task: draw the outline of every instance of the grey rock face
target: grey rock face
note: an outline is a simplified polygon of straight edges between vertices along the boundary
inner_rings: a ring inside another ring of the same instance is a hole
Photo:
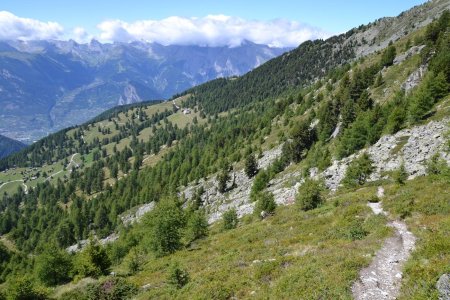
[[[439,300],[450,300],[450,274],[443,274],[439,279],[437,282],[436,287],[438,289],[439,293]]]
[[[155,205],[154,201],[149,203],[145,204],[138,207],[135,212],[129,212],[125,214],[121,217],[122,222],[126,225],[132,224],[139,221],[145,213],[152,211]]]
[[[401,86],[401,87],[407,94],[415,87],[420,83],[427,69],[427,65],[421,65],[417,70],[410,74],[410,75],[406,80]]]
[[[405,60],[416,54],[420,53],[421,51],[425,46],[426,45],[422,45],[420,46],[414,46],[409,49],[404,53],[397,56],[395,58],[393,63],[395,64],[399,64]]]
[[[450,164],[450,156],[445,150],[446,141],[445,133],[450,130],[450,117],[439,121],[432,121],[424,125],[400,131],[393,135],[382,136],[377,143],[370,147],[341,160],[334,160],[331,166],[321,173],[315,168],[311,168],[309,176],[316,179],[323,178],[327,188],[333,191],[338,189],[348,167],[353,160],[364,152],[367,152],[373,161],[374,171],[368,181],[380,180],[384,172],[397,170],[403,162],[410,179],[426,174],[426,165],[428,160],[437,153]],[[224,212],[232,208],[236,209],[239,218],[245,215],[253,213],[255,203],[250,202],[250,193],[254,178],[249,179],[242,170],[238,170],[230,175],[235,178],[235,187],[231,189],[231,179],[228,185],[230,189],[226,194],[218,193],[216,176],[206,180],[201,180],[197,183],[181,189],[180,195],[184,195],[187,200],[187,204],[194,194],[195,190],[202,186],[205,192],[202,196],[203,203],[208,215],[208,220],[210,224],[220,220]],[[280,205],[289,205],[294,203],[297,192],[304,180],[300,171],[285,171],[276,178],[270,181],[266,192],[273,192],[276,203]],[[281,155],[283,144],[264,152],[258,163],[260,169],[266,168]],[[130,224],[138,220],[144,214],[152,209],[154,204],[150,203],[140,206],[135,213],[128,213],[121,218],[125,224]]]

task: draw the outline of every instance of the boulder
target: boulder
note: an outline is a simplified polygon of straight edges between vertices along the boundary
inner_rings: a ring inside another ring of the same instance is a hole
[[[438,289],[439,293],[439,300],[450,300],[450,274],[443,274],[439,279],[437,282],[436,287]]]

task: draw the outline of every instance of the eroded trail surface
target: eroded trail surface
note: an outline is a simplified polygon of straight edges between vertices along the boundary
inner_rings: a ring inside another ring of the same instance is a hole
[[[415,236],[408,230],[406,225],[403,221],[397,220],[391,220],[388,224],[395,232],[393,236],[386,239],[381,249],[377,252],[373,261],[368,267],[361,270],[359,279],[353,284],[352,289],[354,298],[358,300],[369,300],[396,299],[400,291],[402,275],[402,267],[409,257],[415,245]],[[375,214],[382,214],[387,215],[380,203],[368,203]]]

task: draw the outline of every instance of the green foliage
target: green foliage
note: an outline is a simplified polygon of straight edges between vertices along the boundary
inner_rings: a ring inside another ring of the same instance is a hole
[[[142,256],[140,252],[138,251],[136,247],[134,247],[129,253],[128,265],[128,269],[130,273],[130,274],[134,274],[141,270],[141,267],[143,263]]]
[[[149,243],[150,248],[154,251],[157,256],[163,256],[172,253],[181,248],[182,244],[181,242],[182,230],[185,224],[185,217],[183,209],[177,199],[167,198],[168,199],[163,199],[158,203],[153,211],[147,215],[144,221],[145,225],[148,227],[150,240]]]
[[[430,160],[427,163],[427,173],[433,175],[442,175],[447,177],[450,178],[450,168],[445,160],[441,158],[439,153],[436,153],[436,154],[432,156]]]
[[[37,286],[29,277],[19,277],[9,282],[7,293],[7,299],[14,300],[42,300],[49,299],[47,291],[41,287]]]
[[[91,240],[88,246],[80,253],[75,257],[74,269],[78,276],[83,277],[92,277],[96,278],[102,275],[107,275],[110,269],[111,263],[106,251],[102,246],[95,241]]]
[[[238,224],[238,218],[237,213],[235,209],[230,209],[224,213],[223,216],[223,228],[226,230],[228,230],[236,228]]]
[[[270,175],[268,171],[266,170],[260,170],[256,176],[255,177],[251,190],[250,197],[252,201],[256,201],[256,196],[262,191],[266,188],[270,180]]]
[[[201,105],[204,110],[209,114],[213,114],[254,103],[266,99],[272,99],[287,91],[311,82],[316,78],[346,62],[355,56],[352,45],[345,45],[337,50],[333,45],[339,42],[343,42],[346,38],[345,34],[325,40],[308,41],[302,44],[287,55],[283,55],[266,63],[243,76],[236,79],[220,79],[214,80],[186,91],[184,94],[189,94],[196,95],[187,101],[189,106]]]
[[[291,160],[297,163],[301,161],[305,155],[305,153],[309,148],[315,140],[315,136],[314,132],[306,121],[301,121],[303,122],[296,123],[290,132],[290,136],[292,140],[289,144],[290,148]]]
[[[327,141],[334,130],[338,122],[339,114],[339,107],[337,101],[328,101],[321,105],[317,114],[318,116],[319,122],[317,130],[317,136],[319,140],[323,142]]]
[[[258,165],[255,157],[254,154],[249,154],[251,155],[248,155],[245,161],[245,172],[248,177],[251,178],[257,174],[258,170]]]
[[[170,285],[178,289],[180,289],[184,286],[189,282],[189,273],[184,269],[180,267],[178,263],[173,263],[169,268],[168,272],[167,281]]]
[[[344,178],[342,182],[345,186],[350,187],[355,187],[359,185],[363,185],[369,177],[372,172],[374,167],[373,168],[372,162],[369,155],[365,152],[359,157],[353,160],[348,167]]]
[[[204,237],[208,235],[208,223],[205,214],[206,213],[202,210],[199,210],[192,212],[189,216],[187,223],[186,232],[186,237],[189,242],[191,242]]]
[[[137,294],[139,290],[137,286],[131,283],[124,278],[116,277],[111,277],[113,278],[108,278],[100,282],[90,283],[86,287],[73,290],[65,293],[61,295],[60,300],[116,300],[130,299]]]
[[[45,249],[39,256],[37,256],[34,269],[36,273],[37,278],[43,283],[47,285],[52,286],[67,282],[71,279],[72,267],[72,263],[71,258],[68,253],[64,250],[60,249],[54,244],[49,244]]]
[[[296,197],[296,202],[300,209],[306,211],[314,209],[318,207],[324,203],[324,199],[321,193],[323,189],[323,184],[319,181],[307,178],[303,184],[299,187],[298,193]]]
[[[229,169],[228,167],[224,167],[220,172],[217,177],[218,185],[218,191],[221,193],[225,193],[227,190],[227,182],[230,180]]]
[[[394,60],[396,56],[396,49],[394,45],[389,45],[384,51],[381,58],[380,65],[383,67],[387,67],[392,65]]]
[[[383,73],[379,72],[376,78],[374,85],[376,87],[380,87],[384,82],[382,75],[382,74]]]
[[[274,199],[274,197],[273,193],[268,192],[266,193],[262,192],[264,193],[260,193],[256,196],[257,200],[254,213],[258,216],[261,216],[262,211],[266,214],[270,215],[274,213],[277,205]]]
[[[431,88],[431,83],[434,79],[434,75],[431,73],[429,73],[412,96],[409,109],[410,117],[411,121],[416,122],[422,119],[427,112],[431,109],[435,102],[435,99],[433,95],[433,91]]]
[[[361,220],[355,219],[350,221],[349,221],[347,225],[342,227],[341,229],[344,233],[345,237],[353,241],[356,240],[361,240],[365,238],[365,235],[366,237],[368,233],[364,228],[363,223]]]
[[[393,134],[397,132],[402,129],[402,128],[407,116],[407,112],[404,105],[400,105],[396,107],[395,107],[391,114],[389,116],[387,121],[386,130],[389,134]]]
[[[402,163],[399,169],[395,171],[393,175],[395,182],[401,185],[405,184],[405,180],[406,181],[408,177],[408,173],[406,171],[404,163]]]

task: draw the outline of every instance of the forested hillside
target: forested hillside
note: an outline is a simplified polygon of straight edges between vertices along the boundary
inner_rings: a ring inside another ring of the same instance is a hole
[[[445,225],[449,217],[448,204],[440,195],[431,200],[419,187],[445,195],[450,174],[447,158],[450,146],[448,139],[427,165],[427,177],[407,183],[408,176],[414,176],[403,162],[397,170],[371,178],[375,163],[367,153],[358,152],[389,136],[432,122],[447,125],[450,114],[450,13],[445,11],[426,27],[420,27],[392,41],[380,50],[356,59],[355,44],[348,42],[355,33],[370,30],[370,25],[324,41],[306,42],[296,49],[261,66],[243,77],[216,80],[186,91],[167,102],[147,103],[114,109],[80,126],[69,128],[43,139],[26,149],[0,161],[0,179],[9,184],[0,186],[0,298],[124,299],[133,297],[171,299],[218,299],[264,297],[300,299],[317,298],[350,298],[352,283],[380,245],[378,241],[392,234],[385,216],[371,214],[366,201],[375,202],[376,185],[382,184],[387,186],[386,205],[391,213],[406,220],[422,237],[419,248],[405,272],[406,286],[400,297],[423,299],[437,295],[434,278],[444,272]],[[348,167],[337,185],[331,189],[326,173],[341,159],[348,159]],[[430,223],[436,233],[436,248],[423,244],[432,238],[420,229]],[[295,186],[295,199],[279,195],[279,190]],[[417,275],[433,273],[433,278],[423,278],[420,287],[413,286]],[[426,258],[433,262],[415,273],[414,266]],[[150,209],[137,223],[137,212],[145,205]],[[404,140],[402,145],[389,148],[393,153],[408,143]],[[294,204],[288,207],[277,207],[277,203]],[[407,200],[402,190],[416,200]]]
[[[25,144],[22,143],[8,138],[4,136],[0,135],[0,158],[6,157],[7,156],[15,152],[16,152],[25,147]]]

